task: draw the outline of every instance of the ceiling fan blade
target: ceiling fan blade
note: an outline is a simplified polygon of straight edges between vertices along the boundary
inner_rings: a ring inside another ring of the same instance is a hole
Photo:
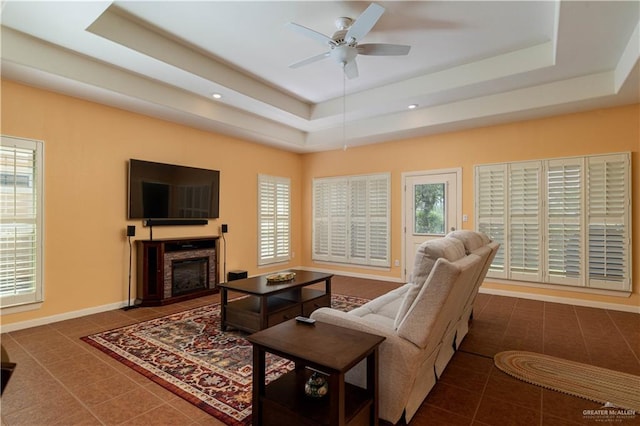
[[[330,52],[327,52],[320,54],[289,65],[289,68],[291,68],[295,69],[321,60],[325,58],[330,56]]]
[[[360,44],[357,46],[358,54],[365,55],[390,56],[394,56],[407,55],[411,48],[411,46],[405,45],[401,45],[378,43],[368,43],[366,44]]]
[[[351,38],[358,41],[363,39],[370,31],[385,11],[383,7],[372,2],[367,9],[358,17],[348,30],[345,39],[348,43]]]
[[[344,72],[348,79],[350,79],[357,78],[359,74],[358,73],[358,69],[357,64],[355,59],[353,59],[345,64],[343,68]]]
[[[329,37],[323,34],[316,31],[295,23],[291,22],[286,24],[288,28],[296,32],[314,40],[318,41],[323,44],[336,45],[335,41]]]

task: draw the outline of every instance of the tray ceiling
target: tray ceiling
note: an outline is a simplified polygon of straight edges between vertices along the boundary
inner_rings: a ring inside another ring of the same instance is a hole
[[[403,1],[376,2],[386,11],[362,42],[404,44],[412,46],[408,56],[357,56],[359,77],[346,80],[339,64],[329,58],[292,70],[288,65],[328,50],[325,46],[290,30],[285,24],[294,22],[329,36],[336,30],[335,19],[344,16],[357,19],[370,2],[224,1],[43,2],[3,1],[2,6],[2,76],[6,78],[90,100],[296,152],[314,152],[572,112],[639,102],[640,5],[638,1]],[[213,100],[213,92],[223,96]]]

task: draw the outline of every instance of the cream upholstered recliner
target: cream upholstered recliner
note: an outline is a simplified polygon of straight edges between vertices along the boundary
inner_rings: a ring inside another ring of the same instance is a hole
[[[491,254],[491,248],[479,250],[478,254],[468,251],[460,237],[449,236],[424,242],[417,251],[412,281],[347,313],[329,308],[322,308],[313,312],[311,317],[317,320],[384,336],[386,340],[379,347],[379,412],[381,418],[396,424],[404,413],[406,421],[410,421],[455,351],[457,331],[464,328],[458,323],[465,317],[465,307],[477,292],[476,285],[484,279],[482,272]],[[347,381],[365,387],[366,373],[363,362],[347,373]]]
[[[456,349],[460,346],[461,342],[468,332],[468,327],[473,315],[473,305],[480,288],[493,261],[500,246],[499,243],[491,241],[489,237],[483,233],[466,230],[457,230],[449,233],[446,237],[459,239],[463,244],[467,253],[471,253],[479,255],[483,260],[483,265],[477,276],[465,303],[462,313],[457,325],[456,338]]]

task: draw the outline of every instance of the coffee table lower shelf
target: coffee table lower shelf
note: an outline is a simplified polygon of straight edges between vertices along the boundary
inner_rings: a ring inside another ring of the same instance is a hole
[[[223,306],[225,319],[224,327],[231,326],[249,332],[254,332],[272,326],[301,315],[308,316],[317,308],[331,306],[331,295],[322,290],[302,288],[272,296],[249,296],[230,301]],[[266,299],[266,311],[262,310],[263,299]]]
[[[303,368],[285,374],[267,385],[264,394],[261,398],[263,410],[262,424],[266,426],[296,425],[305,426],[330,425],[331,400],[329,395],[321,398],[314,398],[306,396],[304,392],[304,384],[311,374],[311,370]],[[370,415],[372,399],[363,388],[345,383],[345,425],[353,426],[360,425],[367,425],[371,423]],[[304,412],[304,416],[298,414]]]

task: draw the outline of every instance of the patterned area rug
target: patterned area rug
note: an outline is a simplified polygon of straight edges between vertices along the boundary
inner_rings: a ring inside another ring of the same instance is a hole
[[[83,337],[83,341],[99,349],[229,425],[251,425],[252,379],[252,345],[245,339],[246,333],[235,331],[221,332],[220,327],[220,304],[212,304],[124,327]],[[293,368],[292,362],[269,354],[267,360],[267,383]],[[367,302],[365,299],[333,294],[332,308],[348,311]]]
[[[496,367],[508,374],[523,381],[543,387],[611,406],[640,412],[640,376],[625,373],[536,353],[520,351],[506,351],[495,354],[494,359]]]

